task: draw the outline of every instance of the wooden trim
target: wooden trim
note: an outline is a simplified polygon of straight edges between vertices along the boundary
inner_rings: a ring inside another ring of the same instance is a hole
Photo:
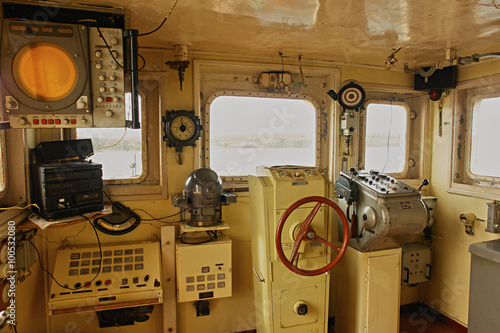
[[[161,240],[162,262],[163,297],[163,332],[173,333],[177,332],[176,321],[176,302],[177,298],[176,294],[175,265],[175,226],[165,226],[161,228]]]
[[[75,313],[89,312],[107,310],[115,309],[132,307],[148,305],[159,304],[158,298],[151,298],[153,299],[148,299],[133,301],[124,302],[118,303],[89,306],[65,309],[52,310],[52,315],[59,315]]]

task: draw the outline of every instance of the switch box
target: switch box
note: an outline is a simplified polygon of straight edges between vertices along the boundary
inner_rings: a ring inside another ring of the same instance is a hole
[[[232,296],[232,257],[231,253],[232,243],[228,237],[222,236],[215,240],[207,243],[197,244],[188,244],[177,241],[176,246],[177,299],[179,303],[184,302],[227,297]]]
[[[403,246],[402,251],[402,271],[401,278],[403,284],[412,284],[430,281],[432,271],[431,260],[432,249],[428,246],[418,243],[408,243]]]

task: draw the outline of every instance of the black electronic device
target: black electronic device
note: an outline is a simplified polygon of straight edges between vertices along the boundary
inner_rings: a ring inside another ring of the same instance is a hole
[[[79,161],[77,162],[53,163],[46,163],[34,164],[31,166],[32,186],[32,202],[37,204],[40,209],[39,215],[46,219],[56,219],[73,216],[95,211],[99,211],[103,209],[103,198],[102,165],[86,161]]]
[[[93,155],[93,147],[91,139],[80,139],[76,140],[51,141],[39,143],[34,149],[35,158],[37,163],[44,163],[58,161],[56,162],[73,160],[81,161]]]
[[[75,140],[42,142],[34,148],[36,160],[31,166],[32,203],[38,204],[39,209],[38,214],[45,219],[57,219],[95,211],[103,210],[103,194],[102,165],[84,159],[93,154],[93,147],[90,139]]]
[[[414,89],[417,90],[445,89],[451,89],[456,88],[457,82],[457,66],[449,66],[441,69],[435,70],[433,74],[426,78],[418,74],[414,74]],[[428,70],[430,68],[423,68],[424,70]]]

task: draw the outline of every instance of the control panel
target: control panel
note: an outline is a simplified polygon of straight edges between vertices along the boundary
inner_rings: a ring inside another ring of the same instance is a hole
[[[211,242],[199,244],[188,244],[178,241],[176,245],[177,299],[178,303],[183,302],[229,297],[232,295],[232,263],[231,248],[232,242],[228,237],[223,236]]]
[[[90,60],[90,69],[93,97],[93,109],[94,127],[121,127],[125,126],[125,104],[124,51],[122,29],[104,28],[89,28]]]
[[[432,251],[430,247],[419,243],[406,243],[402,249],[402,266],[401,278],[403,284],[413,284],[430,281],[431,276],[431,257]]]
[[[375,192],[379,195],[390,194],[399,194],[406,195],[414,193],[418,195],[418,191],[414,188],[400,181],[395,178],[388,176],[387,174],[381,173],[375,170],[365,171],[367,170],[361,170],[357,171],[354,171],[351,176],[344,174],[342,175],[347,178],[351,177],[357,184],[361,185]]]
[[[63,287],[52,280],[50,290],[49,308],[52,314],[62,309],[71,309],[76,312],[88,310],[88,307],[115,304],[119,307],[119,303],[134,301],[139,305],[141,300],[146,304],[162,303],[161,268],[160,242],[142,242],[140,243],[131,243],[96,246],[78,246],[61,248],[57,250],[54,268],[53,276]]]

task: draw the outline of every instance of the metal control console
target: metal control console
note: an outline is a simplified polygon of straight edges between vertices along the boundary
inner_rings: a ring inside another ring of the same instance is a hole
[[[76,312],[93,311],[104,308],[108,309],[124,307],[124,305],[133,302],[135,306],[162,303],[161,266],[160,242],[141,242],[121,244],[102,245],[100,250],[98,246],[78,246],[61,248],[57,250],[53,274],[56,280],[66,288],[62,287],[52,280],[50,290],[49,309],[52,315]]]
[[[121,127],[125,125],[125,98],[124,55],[122,29],[100,28],[101,35],[97,28],[89,28],[90,59],[91,65],[90,69],[93,95],[93,111],[94,127]]]
[[[400,247],[421,232],[427,224],[427,209],[421,198],[420,191],[392,177],[374,170],[369,171],[360,170],[349,173],[341,172],[335,184],[335,188],[340,198],[346,200],[339,200],[339,205],[344,211],[350,222],[351,237],[349,245],[361,251],[373,251]]]
[[[232,294],[232,263],[231,248],[232,242],[228,237],[222,236],[216,240],[208,243],[196,244],[187,244],[179,242],[176,243],[177,279],[177,299],[179,303],[183,302],[230,297]]]

